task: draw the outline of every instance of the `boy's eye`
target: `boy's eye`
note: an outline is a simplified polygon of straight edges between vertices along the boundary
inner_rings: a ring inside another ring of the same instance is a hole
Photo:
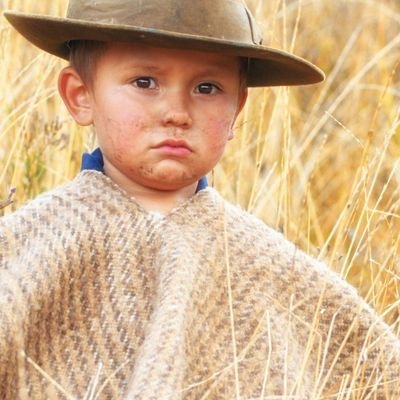
[[[208,83],[202,83],[197,86],[196,91],[197,93],[204,94],[214,94],[221,90],[220,89],[218,86],[212,83]]]
[[[134,86],[135,86],[142,89],[152,89],[156,88],[156,83],[154,79],[149,77],[140,77],[133,82]]]

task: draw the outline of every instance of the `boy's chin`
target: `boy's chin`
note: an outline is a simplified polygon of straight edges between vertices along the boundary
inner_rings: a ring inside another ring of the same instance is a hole
[[[203,175],[196,174],[185,171],[167,168],[163,168],[158,170],[153,170],[151,176],[144,176],[144,181],[141,183],[149,188],[156,190],[165,191],[178,191],[193,186],[197,187],[198,182],[202,177]]]
[[[195,191],[198,184],[199,179],[193,180],[175,180],[171,179],[167,181],[154,181],[150,183],[147,184],[147,187],[152,189],[155,190],[168,192],[184,190],[185,189],[190,189],[191,186],[193,186]]]

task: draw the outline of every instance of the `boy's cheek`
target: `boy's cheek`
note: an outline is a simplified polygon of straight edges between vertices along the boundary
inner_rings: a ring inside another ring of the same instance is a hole
[[[220,116],[209,120],[207,127],[208,132],[212,132],[215,137],[218,138],[223,139],[231,130],[236,119],[231,116],[223,118]]]
[[[147,128],[147,123],[138,115],[134,115],[130,114],[124,118],[123,117],[118,119],[111,118],[101,121],[97,127],[95,126],[97,135],[102,136],[105,140],[108,137],[111,142],[116,146],[123,146],[128,144],[132,141],[139,135],[146,132]]]

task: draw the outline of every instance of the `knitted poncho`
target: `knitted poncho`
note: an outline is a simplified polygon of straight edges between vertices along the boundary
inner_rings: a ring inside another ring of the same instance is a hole
[[[41,196],[16,212],[0,219],[0,399],[219,399],[400,399],[400,344],[389,329],[346,283],[323,265],[303,254],[276,232],[254,217],[225,201],[211,188],[203,190],[165,217],[147,212],[100,172],[84,171],[71,183]]]

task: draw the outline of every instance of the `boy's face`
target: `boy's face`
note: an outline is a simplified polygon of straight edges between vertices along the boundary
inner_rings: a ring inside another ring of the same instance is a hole
[[[94,125],[105,163],[105,171],[120,174],[119,179],[127,180],[143,187],[160,190],[177,190],[194,184],[211,170],[221,158],[227,141],[233,137],[232,129],[236,118],[246,99],[247,91],[244,84],[240,83],[240,66],[239,57],[183,50],[157,48],[143,45],[123,43],[111,43],[99,58],[92,81],[85,94],[85,119],[75,115],[77,123]]]

